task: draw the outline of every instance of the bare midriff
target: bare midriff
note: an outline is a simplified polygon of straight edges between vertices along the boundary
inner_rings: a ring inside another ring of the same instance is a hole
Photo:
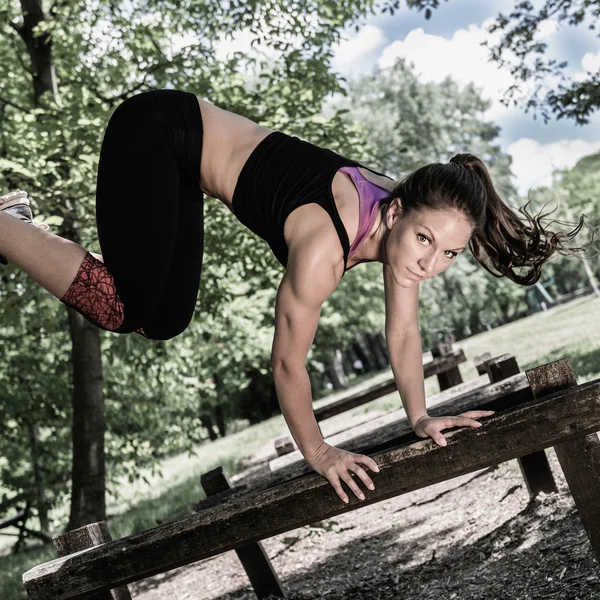
[[[246,118],[220,108],[206,101],[199,99],[204,131],[201,165],[201,181],[200,186],[204,193],[220,200],[233,213],[232,198],[242,168],[257,145],[273,131],[271,129],[261,126]],[[332,192],[339,214],[348,234],[351,245],[358,231],[359,209],[359,199],[357,190],[348,175],[339,172],[333,177]],[[287,241],[288,236],[301,235],[301,231],[306,227],[315,228],[315,221],[326,220],[334,231],[331,219],[322,207],[314,204],[299,206],[288,217],[285,224],[284,233]],[[353,266],[354,261],[350,261],[347,266]]]

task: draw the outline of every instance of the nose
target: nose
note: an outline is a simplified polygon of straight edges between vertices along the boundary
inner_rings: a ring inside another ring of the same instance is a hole
[[[435,267],[436,263],[437,257],[435,253],[431,253],[426,256],[421,258],[418,263],[421,269],[428,275],[434,272]]]

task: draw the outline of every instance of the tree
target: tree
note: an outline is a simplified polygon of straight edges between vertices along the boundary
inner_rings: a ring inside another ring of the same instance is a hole
[[[192,91],[220,105],[268,125],[304,132],[335,146],[347,143],[336,119],[324,124],[320,114],[322,99],[340,89],[336,76],[328,70],[332,47],[342,29],[373,8],[371,0],[336,1],[314,0],[292,5],[282,0],[223,3],[184,0],[104,1],[56,1],[45,6],[41,0],[10,0],[4,3],[0,18],[0,170],[3,186],[27,188],[38,203],[40,216],[90,249],[97,249],[93,206],[95,173],[103,129],[112,110],[125,98],[136,92],[168,86]],[[243,346],[242,363],[256,361],[257,354],[265,352],[263,338],[270,324],[262,314],[256,327],[248,327],[248,321],[231,319],[224,309],[236,299],[254,301],[263,289],[274,287],[282,271],[263,244],[226,216],[227,210],[208,201],[206,215],[206,257],[199,307],[204,318],[181,339],[153,344],[132,336],[125,338],[102,334],[71,312],[70,337],[74,369],[71,381],[66,370],[57,370],[54,387],[73,390],[75,429],[84,433],[81,447],[75,439],[76,457],[89,457],[74,466],[70,527],[104,518],[104,437],[103,380],[109,425],[106,449],[111,478],[128,471],[134,477],[137,466],[156,460],[160,453],[196,439],[190,432],[198,417],[198,394],[213,401],[216,393],[209,382],[228,375],[237,391],[247,384],[237,348],[224,343],[221,334],[231,325]],[[38,381],[39,345],[35,319],[28,318],[26,310],[39,311],[39,320],[67,327],[67,315],[22,274],[10,269],[3,274],[11,284],[0,290],[0,335],[7,340],[16,328],[21,334],[11,365],[26,372],[29,381]],[[13,381],[2,401],[15,435],[0,438],[0,455],[10,443],[10,451],[19,453],[18,440],[31,439],[30,426],[13,410],[22,399]],[[264,47],[255,54],[237,53],[223,61],[216,56],[216,42],[246,30]],[[52,453],[64,473],[66,446],[52,443],[59,426],[55,419],[46,419],[40,409],[33,425],[44,429],[39,444],[41,453]],[[47,356],[64,356],[65,335],[60,327],[52,327],[45,339]],[[48,400],[54,415],[65,415],[62,393]],[[26,480],[6,475],[5,485],[21,490]],[[21,456],[33,474],[35,461],[23,446]],[[64,482],[50,496],[57,503],[65,493]],[[5,301],[11,292],[20,294],[18,308]],[[245,73],[255,73],[251,84]],[[101,340],[103,358],[95,340]],[[250,287],[239,286],[242,277]],[[199,354],[209,359],[193,361]],[[30,494],[35,495],[33,475]]]

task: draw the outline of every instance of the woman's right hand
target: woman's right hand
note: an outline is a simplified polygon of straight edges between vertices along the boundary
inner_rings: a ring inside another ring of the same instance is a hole
[[[306,460],[315,471],[326,478],[331,484],[342,501],[348,503],[349,499],[342,486],[342,480],[359,500],[364,500],[365,496],[353,478],[352,473],[356,475],[368,489],[374,490],[373,482],[362,466],[366,467],[373,472],[379,472],[379,468],[373,459],[366,456],[346,451],[323,442],[311,456],[305,456]]]

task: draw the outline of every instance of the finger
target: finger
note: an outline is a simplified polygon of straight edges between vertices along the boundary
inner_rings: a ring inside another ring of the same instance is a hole
[[[435,431],[431,436],[434,441],[440,446],[444,447],[447,445],[447,441],[444,435],[442,434],[438,431]]]
[[[326,477],[334,489],[337,494],[344,503],[348,503],[349,499],[342,486],[338,474],[333,472]]]
[[[495,414],[495,411],[491,411],[487,410],[489,411],[469,411],[462,413],[456,416],[463,417],[471,418],[473,419],[485,417]]]
[[[366,472],[358,465],[353,466],[348,468],[358,476],[365,486],[371,490],[375,490],[373,482]]]
[[[353,456],[354,461],[357,463],[361,463],[366,466],[372,471],[377,473],[381,471],[380,470],[376,462],[371,458],[367,456],[358,454]]]
[[[365,499],[364,493],[360,489],[354,480],[349,472],[345,468],[340,476],[344,482],[360,501]]]
[[[457,417],[455,416],[453,426],[456,427],[467,427],[465,426],[471,427],[478,428],[482,426],[480,422],[472,419]]]

